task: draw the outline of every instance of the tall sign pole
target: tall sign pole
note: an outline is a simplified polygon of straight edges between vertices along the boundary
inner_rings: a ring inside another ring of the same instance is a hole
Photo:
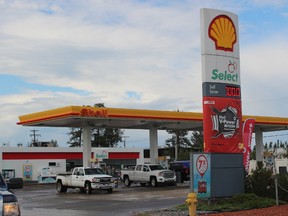
[[[202,82],[203,104],[204,146],[204,152],[211,152],[238,153],[243,153],[242,128],[241,88],[240,83],[240,72],[239,49],[238,20],[238,16],[230,12],[212,9],[201,9],[201,42],[202,64]]]

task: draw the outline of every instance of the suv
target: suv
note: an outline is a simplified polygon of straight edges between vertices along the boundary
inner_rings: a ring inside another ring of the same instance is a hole
[[[1,173],[0,174],[0,212],[2,212],[2,214],[0,215],[7,216],[20,216],[20,209],[18,201],[16,197],[12,192],[8,190],[8,187]]]
[[[190,179],[190,161],[175,161],[170,163],[170,170],[173,170],[176,174],[177,178],[181,178],[178,180],[179,179],[176,180],[180,182],[183,183],[185,181],[189,181]]]

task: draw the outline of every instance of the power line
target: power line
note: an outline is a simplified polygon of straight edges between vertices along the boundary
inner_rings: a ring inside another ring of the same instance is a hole
[[[272,135],[266,135],[262,137],[264,138],[273,137],[284,136],[288,136],[288,133],[286,134]],[[254,137],[251,138],[254,139]]]
[[[263,136],[264,138],[271,137],[285,136],[288,136],[288,132],[287,134],[283,134],[275,135],[271,135]]]
[[[34,130],[29,130],[33,133],[29,135],[31,136],[29,137],[32,137],[32,143],[36,143],[37,139],[37,137],[40,137],[42,135],[35,133],[39,130],[32,129]]]

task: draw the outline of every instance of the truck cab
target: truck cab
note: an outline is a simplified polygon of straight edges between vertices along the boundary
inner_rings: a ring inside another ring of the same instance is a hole
[[[1,211],[3,216],[19,216],[21,215],[20,211],[20,207],[16,195],[15,197],[14,193],[9,190],[7,185],[1,173],[0,176],[0,211]]]

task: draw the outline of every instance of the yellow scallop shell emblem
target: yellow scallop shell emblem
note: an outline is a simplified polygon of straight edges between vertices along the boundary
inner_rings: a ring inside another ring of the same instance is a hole
[[[236,29],[232,19],[225,15],[220,15],[216,17],[211,21],[211,22],[208,29],[209,38],[210,38],[215,42],[215,46],[217,50],[221,50],[234,52],[233,51],[233,47],[237,40],[236,33]]]

